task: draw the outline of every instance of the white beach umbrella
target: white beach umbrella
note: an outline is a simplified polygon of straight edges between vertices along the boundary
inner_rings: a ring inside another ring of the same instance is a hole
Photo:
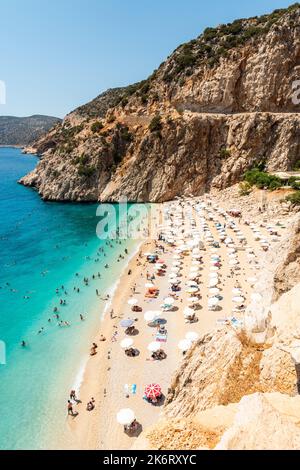
[[[136,305],[138,302],[138,300],[134,298],[130,298],[132,299],[129,299],[127,303],[130,305]]]
[[[220,293],[220,289],[215,287],[209,289],[209,294],[213,295],[214,296]]]
[[[211,266],[210,268],[210,272],[217,272],[221,269],[217,266]]]
[[[199,298],[197,297],[189,297],[188,299],[187,297],[187,302],[190,304],[194,304],[199,302]]]
[[[237,296],[241,295],[242,291],[241,288],[235,287],[232,289],[232,294],[236,295]]]
[[[146,322],[151,322],[160,317],[161,313],[158,311],[148,311],[144,313],[144,318]]]
[[[198,260],[192,260],[191,265],[193,266],[197,266],[198,268],[201,264],[202,263]]]
[[[122,340],[120,344],[121,348],[126,349],[130,348],[133,344],[133,340],[130,338],[126,338]]]
[[[192,342],[192,343],[198,340],[199,338],[199,334],[195,332],[190,332],[186,333],[185,337],[187,340]]]
[[[186,285],[192,287],[198,287],[198,286],[197,282],[193,281],[194,280],[190,280],[186,282]]]
[[[148,288],[154,287],[154,284],[150,282],[149,282],[145,284],[145,287]]]
[[[155,342],[151,342],[148,346],[147,349],[152,352],[156,352],[160,350],[161,348],[161,343],[154,341]]]
[[[234,297],[233,297],[232,301],[235,303],[240,304],[244,302],[245,300],[245,298],[241,296],[236,296]]]
[[[248,279],[247,277],[247,282],[248,282],[253,285],[254,284],[259,280],[255,277],[249,277]]]
[[[216,272],[213,272],[209,273],[209,278],[213,279],[214,278],[218,278],[218,273]]]
[[[199,268],[194,266],[194,267],[192,266],[190,270],[189,275],[194,275],[198,273],[199,273]]]
[[[194,313],[194,308],[190,307],[185,307],[183,312],[184,314],[184,316],[190,316],[194,314],[195,312]]]
[[[173,305],[175,303],[175,299],[172,297],[168,297],[164,299],[164,303],[171,305]]]
[[[169,278],[173,278],[178,276],[178,273],[170,273],[169,276]]]
[[[217,286],[219,282],[220,281],[216,278],[212,278],[214,279],[210,279],[209,283],[209,287],[211,288]]]
[[[181,268],[179,267],[172,267],[171,270],[173,273],[177,273],[180,272]]]
[[[117,414],[117,420],[119,424],[124,425],[130,425],[135,420],[135,416],[134,412],[130,409],[129,408],[127,409],[121,409]]]
[[[172,265],[175,267],[180,267],[182,264],[182,262],[180,261],[173,261]]]
[[[186,339],[179,341],[178,346],[179,349],[184,352],[188,351],[191,347],[192,346],[192,342],[190,340]]]
[[[218,304],[220,301],[221,300],[217,297],[210,297],[208,300],[208,305],[210,306],[214,306],[218,305]]]

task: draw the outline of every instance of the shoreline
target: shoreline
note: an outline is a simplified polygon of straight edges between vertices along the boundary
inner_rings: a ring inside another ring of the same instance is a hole
[[[125,273],[129,268],[130,263],[137,254],[145,242],[146,241],[141,241],[131,255],[129,257],[126,264],[123,268],[118,278],[106,292],[110,297],[103,309],[103,311],[100,315],[100,328],[106,317],[107,312],[111,307],[114,301],[114,298],[119,287],[122,278]],[[84,382],[86,371],[89,362],[92,358],[87,354],[82,360],[82,362],[76,375],[73,383],[73,387],[77,395],[80,399],[81,387]],[[94,334],[91,338],[91,342],[96,341],[97,337],[96,338]]]
[[[23,149],[26,147],[23,145],[8,145],[0,144],[0,148],[12,148],[19,149]]]
[[[66,447],[62,446],[62,449],[70,449],[97,450],[99,447],[96,433],[92,433],[93,437],[91,438],[87,428],[95,428],[93,423],[91,427],[90,419],[94,424],[98,422],[100,416],[101,408],[98,404],[102,401],[97,396],[100,391],[101,385],[105,386],[107,382],[107,359],[103,350],[109,343],[109,338],[114,334],[114,321],[116,317],[112,319],[107,316],[108,311],[112,309],[116,311],[121,296],[122,284],[125,283],[127,288],[129,287],[128,280],[128,272],[130,268],[132,272],[130,277],[130,281],[140,273],[136,265],[137,257],[144,247],[150,243],[149,239],[145,239],[139,243],[133,252],[130,256],[119,277],[107,292],[111,295],[110,300],[107,301],[100,318],[99,332],[90,338],[90,343],[95,342],[98,346],[98,353],[92,357],[87,353],[74,379],[74,388],[78,397],[82,403],[76,409],[79,413],[78,417],[70,422],[70,427],[73,433],[74,440],[71,446],[67,443]],[[92,396],[96,398],[96,406],[92,416],[85,410],[85,406]],[[107,339],[102,344],[99,340],[100,333]],[[97,376],[101,379],[101,384],[94,381]],[[104,347],[101,352],[99,351],[101,343]]]

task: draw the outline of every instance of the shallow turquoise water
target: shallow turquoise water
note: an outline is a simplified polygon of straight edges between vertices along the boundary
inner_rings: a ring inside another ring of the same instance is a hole
[[[93,335],[98,327],[105,303],[96,296],[96,288],[103,296],[116,280],[126,264],[127,257],[119,263],[115,260],[128,247],[130,256],[136,248],[137,242],[131,241],[113,242],[113,249],[96,237],[96,226],[100,219],[96,215],[96,205],[76,205],[43,202],[35,191],[16,184],[17,180],[36,165],[36,156],[22,155],[19,149],[3,148],[0,152],[0,233],[1,247],[0,270],[0,340],[6,344],[6,365],[0,365],[0,449],[32,449],[58,448],[61,440],[72,439],[67,427],[66,414],[66,401],[70,390],[86,357]],[[60,318],[71,323],[71,327],[59,327],[52,313],[55,306],[59,309]],[[59,306],[59,298],[67,299],[67,306]],[[89,287],[84,286],[83,276],[89,277]],[[23,339],[29,344],[25,349],[19,344]],[[107,256],[96,252],[102,246]],[[56,289],[63,285],[67,295],[60,289],[56,295]],[[80,293],[74,292],[74,286],[80,287]],[[85,321],[80,320],[79,314],[84,314]],[[110,269],[104,269],[105,262],[110,265]],[[41,335],[37,332],[44,327]],[[96,279],[92,280],[92,274],[96,275]],[[102,279],[97,277],[99,271]]]

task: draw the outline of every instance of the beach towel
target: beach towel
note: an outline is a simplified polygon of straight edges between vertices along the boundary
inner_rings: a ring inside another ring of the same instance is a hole
[[[131,388],[131,392],[134,396],[136,394],[137,386],[136,384],[132,384]]]
[[[157,333],[156,336],[156,341],[161,342],[167,342],[167,335],[165,335]]]

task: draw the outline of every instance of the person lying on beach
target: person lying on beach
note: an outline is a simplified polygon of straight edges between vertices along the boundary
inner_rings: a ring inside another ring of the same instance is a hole
[[[101,333],[100,337],[100,341],[104,342],[105,340],[106,342],[106,339]]]
[[[90,355],[93,356],[97,354],[97,347],[98,347],[96,343],[93,343],[90,351]]]
[[[86,406],[87,411],[92,411],[95,407],[95,399],[92,397],[90,401],[87,404],[87,408]]]

